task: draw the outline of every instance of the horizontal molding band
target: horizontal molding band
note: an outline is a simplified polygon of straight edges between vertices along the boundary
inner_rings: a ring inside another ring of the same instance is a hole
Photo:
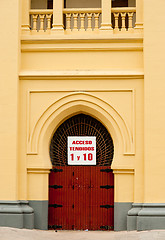
[[[66,35],[65,34],[63,38],[52,38],[52,36],[47,35],[43,36],[39,35],[38,37],[32,35],[21,40],[21,48],[22,52],[65,52],[94,51],[143,51],[143,38],[138,36],[135,35],[137,34],[128,34],[130,35],[125,34],[124,36],[119,34],[117,36],[110,38],[111,35],[105,35],[105,37],[100,37],[98,34],[94,33],[91,35],[84,33],[83,35],[77,34],[73,36],[74,35]]]
[[[72,52],[89,51],[123,51],[143,51],[143,47],[139,46],[126,46],[112,47],[114,46],[108,47],[80,47],[54,47],[48,46],[50,47],[39,46],[33,47],[25,46],[23,47],[22,45],[21,51],[24,52]]]
[[[110,35],[112,34],[103,34],[102,30],[100,36],[98,32],[90,32],[90,34],[87,30],[87,32],[80,33],[82,32],[77,32],[74,34],[63,34],[62,37],[60,33],[60,35],[49,35],[46,33],[42,35],[41,34],[37,35],[30,35],[24,36],[24,34],[21,38],[21,43],[24,44],[36,44],[40,43],[40,44],[67,43],[115,43],[143,43],[143,35],[138,33],[125,33]]]
[[[127,169],[121,168],[123,169],[113,169],[113,173],[116,174],[134,174],[134,169]]]
[[[27,173],[36,174],[49,174],[50,172],[50,168],[41,168],[34,167],[30,168],[27,168]]]
[[[112,79],[116,78],[121,79],[143,79],[144,77],[144,73],[141,71],[121,71],[123,70],[115,71],[110,71],[106,70],[100,71],[95,70],[91,71],[83,71],[79,70],[81,71],[21,71],[19,75],[20,80],[25,80],[36,79],[40,80],[59,79],[77,79],[82,79],[82,78],[87,80],[92,79],[94,80],[99,79]]]

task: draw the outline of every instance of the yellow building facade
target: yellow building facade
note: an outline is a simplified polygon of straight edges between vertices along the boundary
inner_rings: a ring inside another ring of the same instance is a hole
[[[8,226],[22,228],[31,228],[48,229],[49,176],[52,165],[49,152],[51,139],[56,130],[64,121],[77,114],[83,113],[96,119],[103,124],[111,135],[114,145],[114,154],[111,167],[114,174],[114,230],[132,230],[165,229],[165,219],[164,166],[165,149],[164,145],[165,119],[165,106],[164,82],[165,70],[164,66],[165,58],[165,32],[163,28],[163,22],[165,22],[165,1],[143,0],[129,1],[105,0],[91,1],[55,0],[51,1],[8,0],[1,1],[0,42],[0,139],[0,179],[0,226]]]

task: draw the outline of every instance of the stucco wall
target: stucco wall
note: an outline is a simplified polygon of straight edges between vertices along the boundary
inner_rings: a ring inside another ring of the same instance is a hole
[[[17,185],[18,167],[17,163],[18,157],[18,147],[17,143],[18,135],[17,129],[18,123],[18,78],[20,54],[20,46],[19,42],[20,38],[20,23],[19,18],[20,4],[19,0],[13,1],[7,0],[0,3],[2,11],[1,13],[0,30],[1,39],[0,40],[0,81],[0,146],[0,161],[1,165],[0,170],[1,181],[0,182],[1,196],[1,200],[16,200],[18,196],[17,195]],[[3,20],[7,18],[5,17],[8,16],[7,20]]]

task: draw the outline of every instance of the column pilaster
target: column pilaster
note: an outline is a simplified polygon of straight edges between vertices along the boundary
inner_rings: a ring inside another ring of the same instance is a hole
[[[100,30],[111,30],[112,32],[113,28],[112,30],[111,14],[111,0],[103,0],[101,1],[102,7],[102,21]]]
[[[136,0],[136,18],[135,29],[141,31],[143,28],[143,0]]]
[[[30,2],[30,0],[22,0],[22,23],[21,25],[22,33],[30,33],[30,29],[29,18]]]
[[[64,31],[63,20],[63,14],[64,0],[53,0],[53,18],[52,33],[57,31],[62,32]]]

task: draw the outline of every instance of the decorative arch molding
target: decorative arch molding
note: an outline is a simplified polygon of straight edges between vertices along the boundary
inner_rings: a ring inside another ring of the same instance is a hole
[[[58,100],[51,105],[45,110],[36,123],[30,134],[29,138],[28,143],[27,155],[38,155],[42,156],[42,166],[51,166],[50,162],[49,153],[49,145],[52,137],[54,133],[60,124],[68,118],[76,114],[82,113],[90,115],[95,118],[103,124],[111,134],[114,144],[114,158],[113,163],[118,158],[124,155],[134,155],[134,140],[130,130],[127,125],[127,124],[117,110],[112,107],[111,105],[99,98],[94,95],[88,93],[80,92],[76,92],[71,94],[68,94]]]

